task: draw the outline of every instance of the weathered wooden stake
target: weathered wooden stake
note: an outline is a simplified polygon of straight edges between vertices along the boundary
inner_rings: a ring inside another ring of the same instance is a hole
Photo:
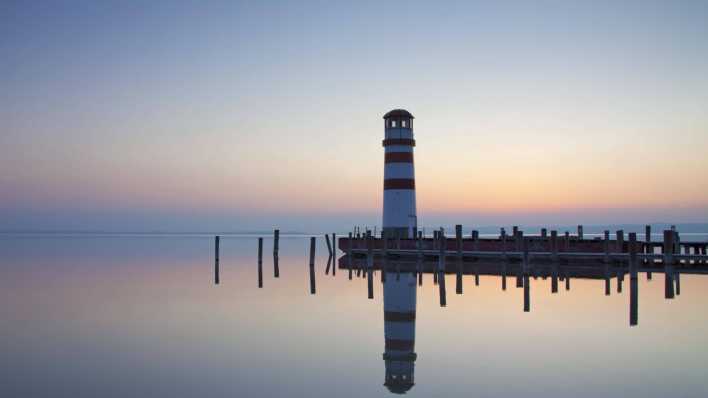
[[[368,299],[374,299],[373,288],[373,241],[371,236],[367,233],[366,239],[367,253],[367,283]],[[387,270],[383,269],[381,271],[383,275]]]
[[[664,240],[663,245],[663,257],[665,280],[665,299],[674,299],[673,265],[674,261],[673,256],[673,247],[674,231],[670,230],[665,230],[663,236]]]
[[[352,280],[352,244],[353,234],[350,232],[348,235],[348,249],[347,253],[348,269],[348,276],[349,280]]]
[[[566,271],[565,278],[565,287],[566,291],[569,291],[570,289],[570,277],[568,273]]]
[[[333,266],[332,275],[336,277],[336,270],[337,266],[336,261],[337,257],[336,252],[337,245],[336,240],[336,234],[332,232],[332,243],[333,249],[332,247]]]
[[[526,272],[523,277],[524,293],[524,312],[530,312],[530,287],[529,276]]]
[[[637,245],[638,247],[637,238],[637,234],[632,231],[629,235],[629,257],[628,266],[630,277],[630,282],[632,278],[633,279],[637,279],[638,275],[637,274],[637,266],[638,268],[637,259]],[[630,288],[630,296],[631,294],[631,286]]]
[[[279,250],[279,233],[280,233],[279,229],[275,229],[274,232],[274,236],[273,251],[274,255],[276,255],[277,257]]]
[[[315,258],[316,238],[311,236],[310,241],[309,266],[310,284],[310,293],[315,294],[316,292],[314,267],[315,263]]]
[[[280,232],[279,229],[274,229],[273,244],[273,270],[275,278],[279,278],[279,236]]]
[[[438,273],[439,273],[438,280],[440,296],[440,306],[445,308],[446,304],[445,277],[446,263],[445,264],[446,244],[446,238],[444,234],[444,229],[440,227],[440,231],[438,234],[440,241],[439,247],[440,253],[439,251]]]
[[[331,258],[332,254],[332,248],[330,243],[329,236],[328,234],[325,234],[326,243],[328,250],[329,255]]]
[[[546,239],[547,237],[547,230],[546,228],[542,228],[541,231],[541,238]]]
[[[263,271],[262,266],[263,244],[263,238],[259,236],[258,241],[258,287],[261,288],[263,287]]]
[[[582,225],[578,225],[577,230],[578,240],[583,240],[584,238],[583,230],[583,226]]]
[[[636,326],[638,323],[638,278],[630,278],[630,326]]]
[[[215,236],[215,284],[219,284],[220,283],[219,272],[219,250],[220,236]]]
[[[617,230],[616,233],[616,252],[621,253],[625,252],[624,251],[624,231],[622,230]]]
[[[647,254],[653,254],[654,250],[653,251],[653,246],[651,246],[651,226],[646,224],[645,229],[645,241],[646,243],[644,247],[644,253]],[[651,263],[654,261],[652,260],[646,259],[645,258],[644,263]],[[648,277],[650,278],[649,274],[648,272]]]
[[[553,263],[558,263],[558,240],[557,231],[552,229],[551,234],[550,243],[552,255],[552,259]]]
[[[610,260],[609,254],[610,252],[610,244],[609,237],[610,231],[605,229],[604,233],[604,237],[603,244],[604,254],[603,261],[605,264],[609,264]]]
[[[463,265],[462,247],[463,243],[462,238],[462,225],[457,224],[455,228],[456,232],[457,256],[457,263],[456,286],[456,294],[463,294],[463,285],[462,281]]]
[[[569,252],[570,250],[570,239],[569,232],[567,231],[565,231],[564,236],[564,250],[565,252]]]

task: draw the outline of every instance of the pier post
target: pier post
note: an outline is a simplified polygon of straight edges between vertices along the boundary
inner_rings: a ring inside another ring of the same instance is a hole
[[[526,312],[530,312],[530,284],[529,277],[528,273],[525,273],[523,277],[524,301],[524,307],[523,311]]]
[[[674,231],[670,230],[665,230],[663,234],[664,241],[663,244],[663,258],[665,278],[665,299],[674,299],[673,267],[673,245]]]
[[[507,280],[507,264],[505,260],[502,265],[502,290],[504,291],[506,290]]]
[[[273,265],[274,277],[279,279],[279,229],[275,229],[274,232],[273,255]]]
[[[553,270],[552,279],[552,293],[558,293],[558,280],[559,274],[558,263],[557,240],[557,231],[552,229],[551,234],[551,242],[550,242],[552,257],[552,272]]]
[[[336,270],[337,266],[336,261],[337,257],[336,252],[337,243],[336,242],[336,234],[332,232],[332,256],[333,264],[332,275],[336,277]]]
[[[504,228],[501,228],[501,232],[500,230],[501,236],[502,248],[503,260],[506,264],[507,258],[507,238],[506,233]]]
[[[566,270],[565,275],[565,290],[568,291],[570,290],[570,277],[568,272]]]
[[[316,292],[314,267],[315,263],[315,258],[316,238],[311,236],[310,240],[309,263],[310,288],[310,293],[314,295]]]
[[[477,230],[473,230],[472,232],[473,250],[474,251],[479,251],[479,233]]]
[[[215,267],[214,272],[215,280],[215,284],[219,284],[220,283],[219,272],[219,252],[220,236],[216,235],[218,236],[215,236]]]
[[[456,286],[456,294],[462,294],[463,292],[462,280],[463,266],[463,256],[462,252],[463,250],[462,229],[462,225],[459,224],[455,226],[456,234],[457,256],[457,263]]]
[[[651,246],[651,225],[646,225],[645,228],[645,240],[644,253],[647,254],[653,254],[654,250],[653,251],[653,246]],[[647,263],[651,263],[654,261],[649,259],[646,259],[642,262]]]
[[[624,231],[620,229],[616,231],[616,250],[619,254],[624,252]]]
[[[605,264],[609,264],[610,260],[609,254],[610,252],[610,246],[609,237],[610,231],[605,229],[604,234],[603,246],[604,254],[603,261]]]
[[[332,247],[330,243],[329,236],[328,234],[325,234],[326,244],[328,249],[329,257],[332,257],[333,253],[332,251]]]
[[[279,251],[279,236],[280,232],[279,229],[275,229],[274,232],[274,233],[273,254],[277,256]]]
[[[629,258],[628,267],[630,276],[630,280],[633,279],[637,279],[637,237],[636,233],[632,232],[629,235]]]
[[[258,241],[258,269],[257,267],[258,273],[258,287],[261,288],[263,287],[263,273],[262,266],[263,244],[263,238],[259,236]]]
[[[583,226],[578,224],[577,229],[578,240],[583,240],[584,236],[583,231]]]
[[[541,237],[542,239],[546,239],[547,237],[547,230],[546,228],[542,228],[541,231]]]
[[[570,239],[569,232],[567,231],[565,231],[564,236],[564,252],[570,252]]]
[[[373,290],[373,243],[371,235],[368,231],[366,235],[367,259],[367,283],[368,299],[374,299]],[[383,268],[381,269],[382,275],[387,271]]]
[[[440,241],[439,247],[440,253],[439,251],[438,273],[439,273],[438,278],[439,289],[440,299],[440,306],[445,308],[446,304],[445,274],[446,264],[445,266],[446,243],[446,239],[444,233],[444,229],[440,227],[440,231],[438,234]]]
[[[638,280],[637,269],[638,265],[637,260],[637,238],[636,233],[629,233],[629,262],[630,284],[630,326],[634,326],[637,325],[638,311]]]
[[[352,243],[353,238],[353,234],[349,231],[348,238],[348,250],[347,255],[348,259],[348,276],[349,280],[352,280],[352,249],[353,241]]]
[[[516,252],[521,252],[519,268],[517,273],[516,284],[517,288],[523,287],[524,282],[523,275],[526,269],[522,248],[523,244],[519,242],[523,241],[523,232],[518,230],[516,236],[517,248]]]

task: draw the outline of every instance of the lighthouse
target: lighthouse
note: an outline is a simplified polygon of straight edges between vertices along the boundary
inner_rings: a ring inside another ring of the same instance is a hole
[[[383,217],[382,232],[390,236],[397,236],[404,239],[416,237],[417,231],[417,226],[413,148],[415,144],[413,133],[413,115],[408,111],[401,109],[396,109],[384,114],[385,130],[385,137],[382,143],[385,149]]]
[[[384,318],[385,350],[383,357],[385,364],[385,380],[384,385],[393,393],[403,394],[412,388],[414,384],[414,364],[417,356],[414,350],[415,345],[416,293],[416,276],[410,272],[399,273],[387,272],[384,284]]]

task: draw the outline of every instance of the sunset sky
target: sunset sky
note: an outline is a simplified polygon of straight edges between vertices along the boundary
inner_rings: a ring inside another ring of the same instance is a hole
[[[569,2],[359,2],[332,4],[328,2],[198,2],[128,4],[128,2],[4,2],[0,7],[0,230],[245,230],[277,226],[297,230],[380,223],[383,189],[383,114],[394,108],[405,108],[415,115],[415,165],[419,220],[424,226],[458,219],[466,224],[708,222],[708,1]]]

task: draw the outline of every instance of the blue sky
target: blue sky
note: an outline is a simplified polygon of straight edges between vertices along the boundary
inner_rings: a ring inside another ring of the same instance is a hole
[[[356,2],[179,2],[134,2],[6,2],[0,8],[0,229],[210,229],[269,226],[290,218],[292,224],[350,225],[361,219],[379,220],[382,195],[382,114],[400,106],[416,115],[416,168],[419,215],[424,224],[459,217],[474,223],[534,223],[704,221],[708,218],[708,115],[708,2],[582,2],[550,1],[546,2]]]

